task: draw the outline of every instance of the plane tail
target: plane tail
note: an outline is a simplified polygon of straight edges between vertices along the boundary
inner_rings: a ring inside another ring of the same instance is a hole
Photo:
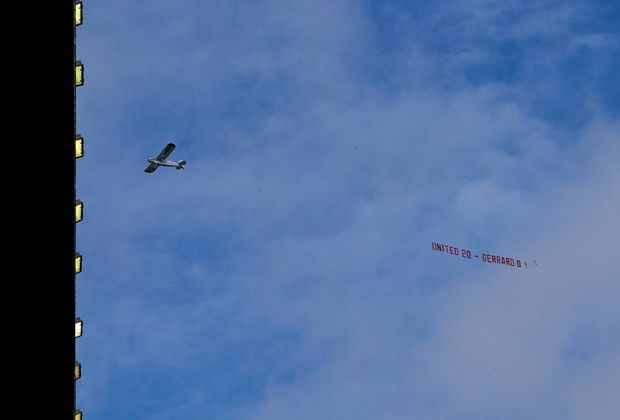
[[[184,169],[184,167],[187,162],[185,160],[181,160],[178,162],[178,166],[176,168],[177,170],[182,169]]]

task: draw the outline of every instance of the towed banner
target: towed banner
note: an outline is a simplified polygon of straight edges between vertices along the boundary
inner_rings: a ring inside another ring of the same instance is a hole
[[[515,268],[529,268],[526,260],[486,253],[479,253],[466,249],[443,244],[436,242],[432,242],[432,249],[435,251],[441,252],[471,260],[477,259],[485,263],[506,265],[507,266]],[[534,265],[538,265],[536,261],[533,259]]]

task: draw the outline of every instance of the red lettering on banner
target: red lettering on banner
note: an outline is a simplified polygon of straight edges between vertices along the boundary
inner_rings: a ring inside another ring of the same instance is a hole
[[[473,254],[470,250],[462,248],[462,249],[452,246],[435,242],[431,242],[432,249],[439,252],[447,253],[451,255],[460,256],[467,259],[472,259],[472,255],[478,259],[481,255],[482,262],[489,263],[506,265],[512,267],[516,267],[520,268],[523,267],[527,268],[528,266],[526,261],[522,261],[519,259],[514,259],[510,257],[496,255],[492,255],[487,253],[483,253],[479,255]]]

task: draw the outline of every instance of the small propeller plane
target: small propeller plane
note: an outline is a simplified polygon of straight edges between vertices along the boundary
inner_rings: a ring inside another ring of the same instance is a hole
[[[148,173],[154,172],[159,166],[163,166],[176,167],[177,170],[184,169],[186,162],[185,160],[180,160],[179,162],[175,162],[166,160],[166,159],[172,152],[176,146],[172,143],[168,143],[156,158],[149,158],[147,159],[150,164],[144,171]]]

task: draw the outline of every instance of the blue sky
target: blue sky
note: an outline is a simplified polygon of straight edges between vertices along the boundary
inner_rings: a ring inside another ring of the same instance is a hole
[[[352,1],[124,1],[84,2],[84,24],[77,29],[77,57],[86,65],[85,86],[77,90],[77,128],[86,140],[86,157],[77,162],[77,195],[87,205],[76,239],[85,264],[77,284],[77,312],[86,325],[76,348],[84,373],[77,385],[77,405],[89,419],[355,420],[466,419],[612,419],[620,407],[614,391],[620,388],[620,254],[617,248],[620,207],[620,5],[602,1]],[[520,270],[468,261],[432,251],[432,241],[540,262],[539,266]],[[145,175],[146,160],[171,140],[178,146],[171,158],[188,160],[186,171],[165,170]]]

